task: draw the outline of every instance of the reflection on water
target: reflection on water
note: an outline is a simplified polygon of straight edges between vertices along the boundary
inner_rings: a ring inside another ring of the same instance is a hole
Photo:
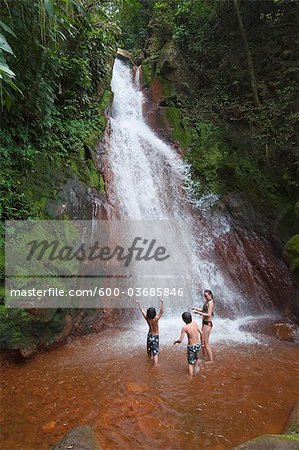
[[[190,382],[187,376],[186,344],[174,347],[169,340],[178,336],[181,324],[177,322],[166,327],[163,336],[163,322],[161,319],[161,351],[160,366],[154,370],[145,353],[146,324],[136,322],[135,332],[109,330],[98,336],[87,336],[76,340],[72,343],[48,353],[41,354],[31,361],[2,369],[1,409],[2,441],[4,450],[22,450],[47,449],[71,429],[82,424],[92,424],[104,449],[126,448],[184,449],[230,449],[238,443],[262,434],[281,432],[293,403],[298,396],[297,379],[299,363],[299,349],[292,344],[250,345],[218,344],[214,346],[216,363],[205,368]]]

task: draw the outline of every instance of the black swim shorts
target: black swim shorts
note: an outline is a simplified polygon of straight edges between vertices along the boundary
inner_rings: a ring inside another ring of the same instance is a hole
[[[198,358],[198,354],[201,346],[201,344],[197,344],[191,345],[188,344],[187,349],[187,359],[189,364],[195,364]]]
[[[150,333],[148,333],[147,340],[147,351],[149,355],[153,355],[154,356],[159,355],[159,335],[153,335]]]

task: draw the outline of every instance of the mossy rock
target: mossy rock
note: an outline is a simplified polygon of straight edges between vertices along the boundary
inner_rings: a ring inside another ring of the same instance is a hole
[[[59,160],[56,162],[50,160],[46,155],[38,154],[35,161],[34,170],[28,172],[27,176],[22,179],[20,183],[20,189],[24,192],[26,197],[31,203],[31,214],[35,217],[44,220],[51,218],[46,207],[49,200],[55,200],[57,194],[59,190],[59,186],[66,182],[67,179],[73,176],[70,168],[62,167]]]
[[[160,51],[159,64],[160,71],[165,78],[169,80],[177,82],[179,79],[179,72],[178,55],[178,51],[174,41],[168,41]]]
[[[289,261],[290,267],[297,281],[299,282],[299,234],[298,234],[294,236],[286,243],[285,248],[286,253],[288,261]]]
[[[154,76],[154,72],[150,62],[149,60],[144,60],[142,63],[142,74],[143,84],[146,86],[148,86],[151,82]]]
[[[57,338],[64,329],[66,321],[66,312],[53,310],[43,310],[41,316],[35,316],[22,309],[14,308],[8,308],[4,305],[0,305],[0,343],[2,348],[10,350],[30,348],[35,345],[38,346],[46,344],[48,345],[56,342]]]
[[[165,79],[163,76],[160,75],[156,78],[158,78],[162,86],[163,96],[164,98],[176,96],[177,95],[177,91],[174,83],[170,81]]]
[[[172,129],[171,137],[179,144],[181,148],[186,149],[190,145],[191,139],[191,133],[184,123],[182,113],[180,109],[176,107],[172,106],[165,107],[165,113],[167,120],[169,124]]]
[[[96,146],[98,141],[101,137],[101,133],[98,132],[100,131],[93,131],[93,132],[89,134],[87,138],[85,138],[84,143],[86,146],[92,149],[94,149]]]
[[[109,89],[105,89],[101,97],[100,102],[100,112],[104,112],[105,110],[111,106],[113,99],[113,92]],[[104,118],[105,120],[105,117]]]
[[[245,442],[234,448],[234,450],[299,450],[299,437],[294,435],[264,435],[266,436],[259,437],[255,439]]]

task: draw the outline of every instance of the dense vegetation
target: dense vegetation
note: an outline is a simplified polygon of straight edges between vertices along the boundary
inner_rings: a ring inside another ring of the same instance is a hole
[[[51,213],[44,208],[48,200],[57,194],[59,185],[69,178],[75,176],[89,186],[102,189],[102,183],[92,160],[85,152],[88,145],[94,146],[96,140],[102,133],[106,124],[103,112],[107,99],[113,59],[120,34],[118,14],[120,1],[98,0],[0,0],[0,98],[1,120],[0,145],[1,173],[0,179],[1,195],[0,211],[3,219],[51,218]],[[6,347],[25,345],[25,336],[39,324],[38,319],[21,311],[8,311],[1,306],[1,342]],[[1,229],[1,280],[4,278],[3,229]],[[53,334],[57,327],[57,320],[47,318],[46,323],[50,320]],[[64,326],[60,317],[60,328]]]
[[[215,1],[169,0],[171,1],[141,2],[144,8],[147,3],[150,35],[145,45],[147,59],[156,74],[161,71],[164,76],[174,81],[185,106],[184,113],[193,131],[193,141],[187,156],[197,174],[203,181],[203,187],[222,193],[234,190],[245,192],[247,197],[263,210],[267,209],[270,216],[275,215],[283,204],[288,206],[287,214],[295,220],[295,205],[298,192],[298,130],[299,126],[298,93],[298,55],[296,51],[299,2],[274,0],[264,1],[241,1],[223,0]],[[166,53],[171,64],[171,51],[174,47],[177,52],[178,77],[171,79],[161,66],[161,54]]]
[[[1,1],[0,43],[1,105],[1,131],[0,156],[2,161],[1,168],[1,212],[6,219],[34,217],[39,214],[30,205],[30,198],[23,193],[21,178],[33,169],[34,161],[42,155],[55,163],[64,158],[64,165],[70,164],[70,157],[81,147],[85,137],[93,130],[97,130],[101,125],[101,119],[96,112],[97,105],[92,101],[98,88],[111,70],[110,62],[116,48],[116,41],[119,31],[116,21],[114,3],[107,1],[98,2],[73,0],[59,1],[41,0]]]

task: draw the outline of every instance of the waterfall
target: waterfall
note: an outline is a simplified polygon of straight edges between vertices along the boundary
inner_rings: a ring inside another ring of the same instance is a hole
[[[192,297],[188,304],[202,304],[202,293],[204,289],[212,289],[217,300],[216,309],[225,317],[243,317],[251,313],[250,300],[240,291],[236,282],[223,271],[214,255],[214,245],[216,240],[230,231],[230,218],[219,212],[213,212],[212,207],[216,199],[214,195],[207,195],[195,201],[192,195],[192,184],[189,167],[183,160],[174,147],[162,140],[147,124],[143,114],[145,98],[140,86],[140,68],[133,77],[130,67],[116,58],[111,85],[114,96],[106,145],[106,156],[109,166],[111,189],[113,193],[113,203],[117,205],[120,218],[136,220],[184,220],[192,225],[193,233],[192,241],[193,253],[193,277],[194,283]]]

